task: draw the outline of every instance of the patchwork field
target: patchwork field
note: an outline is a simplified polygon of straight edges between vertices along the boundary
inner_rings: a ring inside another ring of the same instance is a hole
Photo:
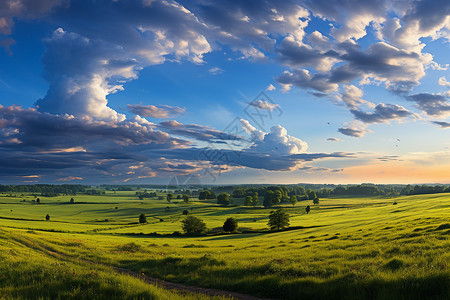
[[[242,199],[234,199],[230,207],[218,206],[215,202],[195,199],[189,203],[151,199],[138,200],[134,192],[108,192],[104,195],[94,196],[76,195],[74,204],[68,203],[72,196],[40,197],[41,204],[33,203],[35,197],[26,194],[18,195],[0,194],[0,298],[102,298],[187,299],[210,298],[206,293],[196,294],[147,282],[150,277],[186,285],[230,291],[266,298],[313,299],[448,299],[450,295],[450,194],[419,195],[390,198],[347,198],[321,199],[320,205],[313,206],[311,201],[301,201],[295,206],[283,205],[290,215],[290,229],[273,233],[267,229],[269,209],[242,206]],[[211,233],[196,237],[179,236],[173,232],[182,232],[181,225],[184,210],[204,220]],[[238,219],[240,233],[224,234],[219,230],[228,216]],[[148,224],[138,224],[138,217],[143,212],[147,217]],[[311,204],[311,212],[306,215],[305,206]],[[44,220],[48,213],[50,221]]]

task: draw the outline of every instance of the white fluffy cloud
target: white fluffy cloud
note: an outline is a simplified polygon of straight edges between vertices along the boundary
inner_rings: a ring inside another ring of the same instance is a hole
[[[307,143],[295,137],[288,135],[286,129],[279,125],[271,127],[270,132],[266,133],[254,128],[247,120],[241,119],[241,123],[245,131],[252,136],[254,144],[245,151],[276,155],[289,155],[305,153],[308,147]]]

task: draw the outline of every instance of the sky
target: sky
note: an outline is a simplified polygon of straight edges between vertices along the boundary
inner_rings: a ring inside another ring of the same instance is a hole
[[[346,184],[369,183],[450,183],[450,2],[446,0],[400,0],[396,1],[336,0],[262,1],[248,0],[195,1],[121,0],[2,0],[0,4],[0,184],[62,183],[75,184],[220,184],[323,183]]]

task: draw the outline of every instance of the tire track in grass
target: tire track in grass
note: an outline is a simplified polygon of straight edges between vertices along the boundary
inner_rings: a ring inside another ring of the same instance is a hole
[[[115,272],[133,277],[141,280],[148,284],[155,285],[164,289],[201,294],[212,297],[216,296],[229,297],[230,299],[253,300],[271,300],[267,298],[261,298],[250,295],[234,292],[195,286],[184,285],[182,284],[170,282],[160,279],[148,276],[148,275],[127,269],[106,264],[82,258],[75,258],[46,245],[41,242],[22,237],[14,236],[10,236],[14,241],[39,252],[57,259],[79,264],[83,262],[107,268],[112,268]]]

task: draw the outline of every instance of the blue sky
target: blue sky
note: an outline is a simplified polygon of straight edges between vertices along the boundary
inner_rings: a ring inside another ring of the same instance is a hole
[[[192,177],[204,184],[313,182],[318,183],[450,183],[450,76],[449,72],[450,8],[448,1],[256,1],[135,1],[5,0],[0,6],[0,183],[166,183],[175,176],[183,180]],[[266,116],[263,124],[249,112]]]

